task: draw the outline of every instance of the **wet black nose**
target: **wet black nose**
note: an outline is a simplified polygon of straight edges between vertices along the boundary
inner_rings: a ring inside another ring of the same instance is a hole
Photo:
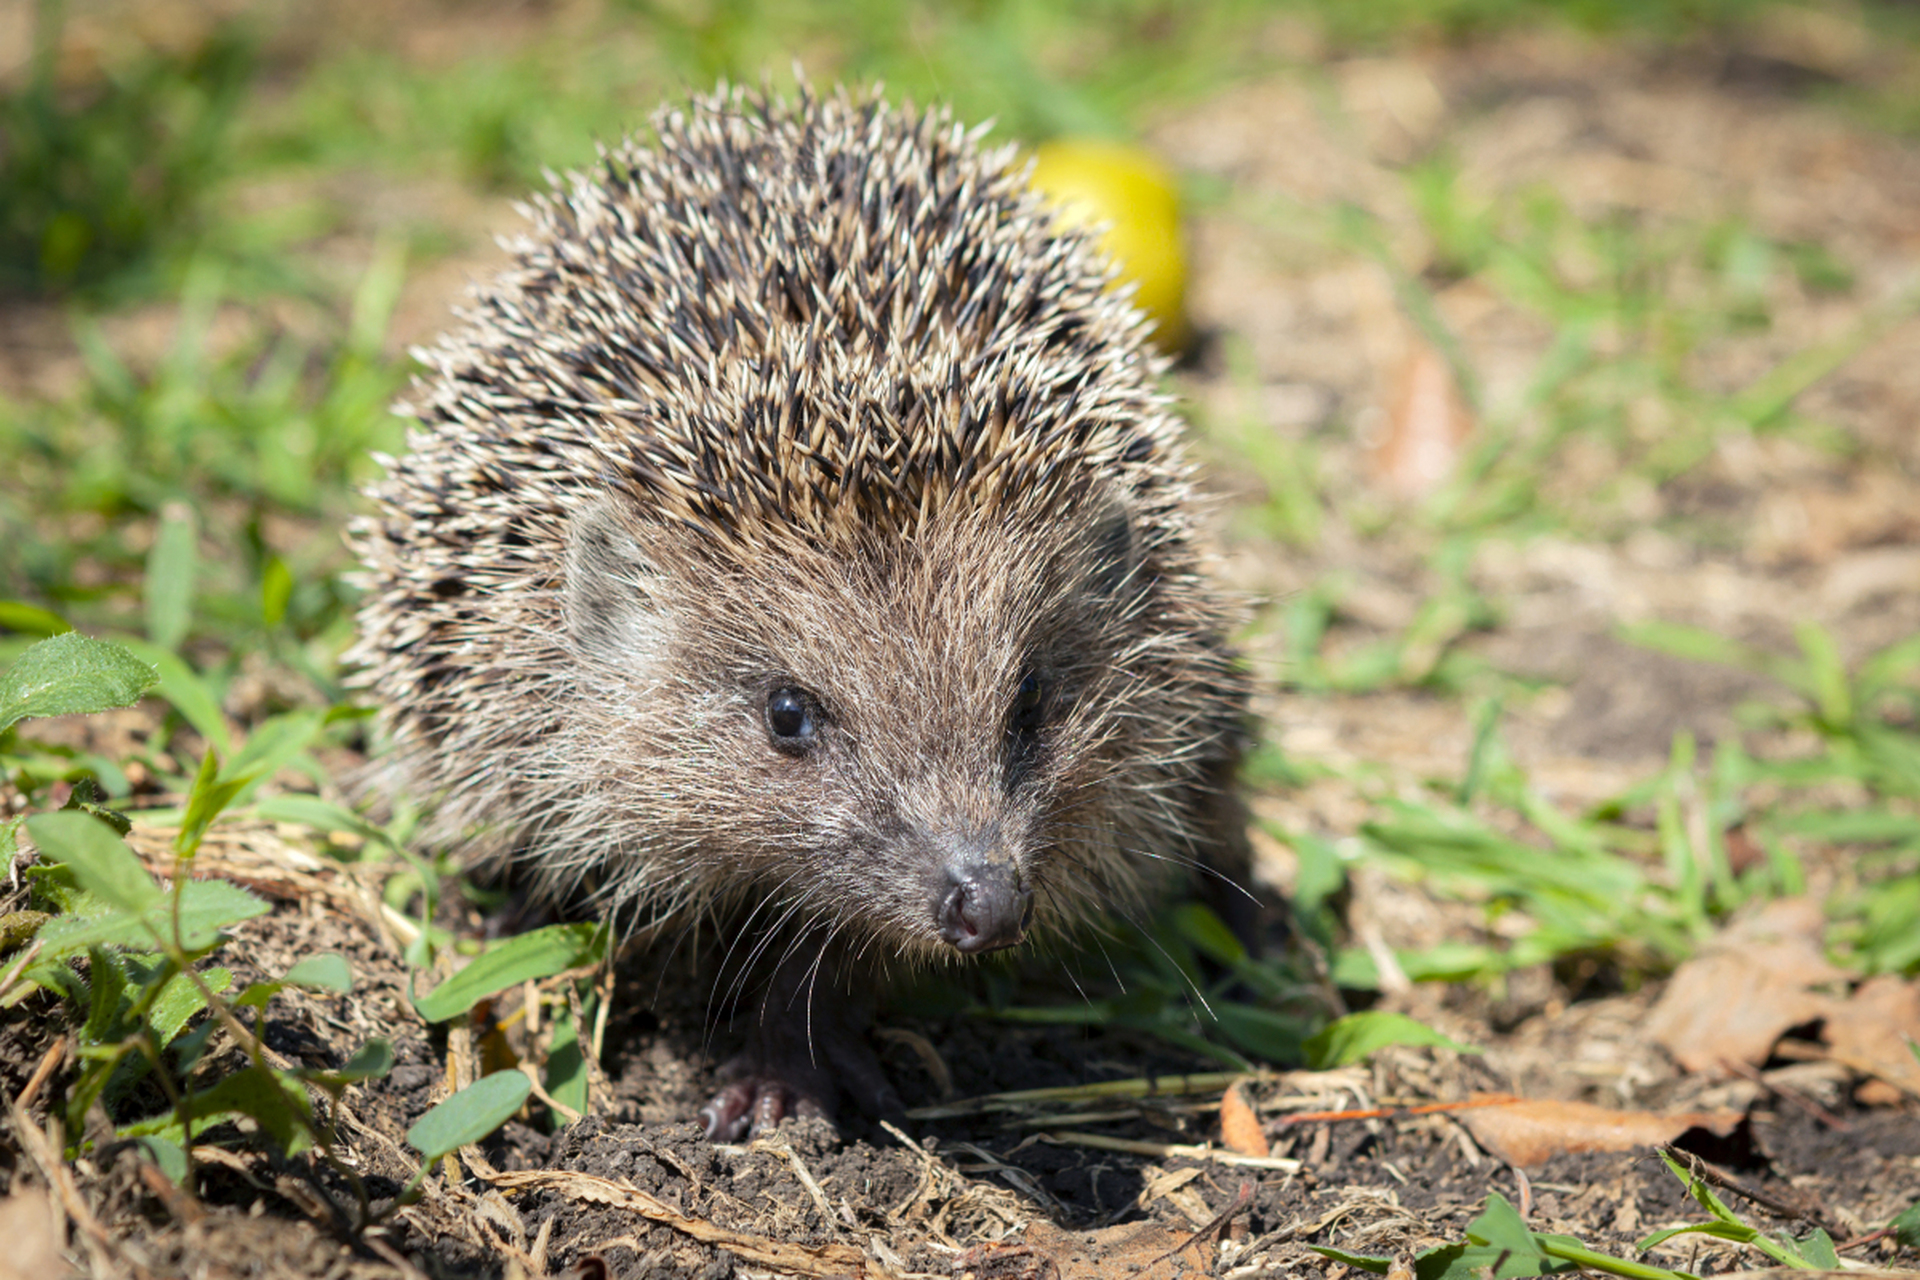
[[[1012,946],[1020,942],[1031,917],[1034,897],[1014,867],[976,863],[946,868],[944,888],[935,905],[937,927],[941,938],[964,954],[977,954]]]

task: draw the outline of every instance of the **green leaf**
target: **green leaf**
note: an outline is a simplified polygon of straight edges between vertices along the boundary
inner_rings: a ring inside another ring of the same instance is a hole
[[[268,560],[263,571],[261,589],[261,609],[263,625],[269,630],[278,627],[285,618],[294,585],[293,577],[284,560],[277,556],[272,556]]]
[[[46,609],[17,600],[0,600],[0,626],[17,633],[50,636],[62,634],[72,630],[71,625],[59,615]]]
[[[1734,641],[1711,631],[1682,624],[1653,621],[1627,625],[1620,629],[1621,638],[1629,643],[1689,660],[1744,669],[1775,678],[1800,691],[1811,692],[1799,664]]]
[[[223,753],[230,753],[230,733],[218,699],[188,664],[171,651],[148,642],[129,639],[124,647],[140,659],[150,664],[158,674],[157,691],[213,748]]]
[[[1467,1225],[1466,1233],[1469,1240],[1481,1244],[1489,1244],[1515,1252],[1537,1252],[1532,1234],[1509,1201],[1500,1193],[1491,1191],[1486,1200],[1482,1213]]]
[[[1913,1203],[1900,1211],[1893,1221],[1887,1223],[1887,1230],[1893,1233],[1893,1239],[1904,1249],[1920,1249],[1920,1203]]]
[[[1460,1043],[1403,1014],[1380,1011],[1365,1011],[1337,1019],[1307,1039],[1304,1046],[1309,1066],[1317,1070],[1325,1070],[1361,1061],[1379,1049],[1394,1044],[1441,1047],[1464,1053],[1478,1053],[1477,1049]]]
[[[589,1103],[589,1079],[583,1046],[571,1007],[563,1007],[554,1014],[554,1026],[548,1050],[545,1073],[545,1086],[549,1096],[583,1117],[587,1114]]]
[[[1735,1214],[1717,1196],[1704,1180],[1695,1177],[1690,1168],[1684,1165],[1666,1148],[1661,1148],[1658,1153],[1671,1172],[1681,1181],[1698,1204],[1720,1222],[1736,1227],[1753,1234],[1758,1234]]]
[[[161,1046],[169,1045],[179,1034],[193,1015],[206,1007],[206,1001],[197,985],[183,973],[176,973],[149,1007],[148,1020]],[[232,984],[233,974],[225,968],[215,967],[201,972],[200,977],[206,988],[216,994],[224,993]]]
[[[103,821],[81,810],[35,815],[27,820],[27,829],[43,855],[70,868],[80,887],[103,901],[128,912],[140,912],[160,900],[163,893],[119,835]]]
[[[286,984],[346,993],[351,990],[352,974],[348,961],[338,954],[324,953],[304,958],[291,967],[283,977]]]
[[[1200,903],[1187,903],[1176,909],[1174,916],[1175,928],[1188,943],[1217,963],[1231,967],[1239,964],[1247,959],[1246,949],[1242,943],[1211,909]]]
[[[1831,634],[1816,623],[1807,620],[1796,627],[1795,634],[1806,660],[1807,678],[1822,721],[1830,727],[1838,728],[1849,724],[1853,718],[1852,694],[1844,664]]]
[[[419,1014],[429,1022],[442,1022],[463,1014],[484,998],[529,980],[535,980],[574,969],[598,964],[605,958],[609,935],[604,926],[583,923],[552,926],[513,937],[495,946],[425,996],[413,1001]]]
[[[1308,1245],[1310,1251],[1332,1260],[1354,1268],[1376,1274],[1386,1274],[1392,1265],[1392,1258],[1355,1254],[1328,1246]]]
[[[254,778],[250,775],[222,779],[217,753],[210,748],[204,757],[191,790],[181,826],[174,843],[176,852],[183,857],[192,857],[213,821]]]
[[[1686,1234],[1700,1234],[1747,1243],[1759,1244],[1760,1232],[1744,1224],[1710,1221],[1657,1231],[1638,1242],[1635,1247],[1642,1252],[1669,1239]]]
[[[273,716],[252,730],[242,748],[228,763],[225,774],[233,778],[270,778],[299,755],[319,732],[324,718],[322,711],[302,709]]]
[[[264,1009],[270,999],[285,987],[284,982],[268,980],[250,983],[231,1003],[234,1008],[251,1008]]]
[[[346,832],[388,844],[393,843],[382,829],[363,817],[341,806],[312,795],[301,793],[286,793],[260,799],[254,806],[254,813],[262,819],[300,823],[322,833]]]
[[[1426,1251],[1413,1260],[1413,1280],[1487,1280],[1501,1264],[1511,1257],[1507,1251],[1485,1244],[1450,1244]],[[1537,1275],[1539,1270],[1514,1271],[1501,1267],[1501,1277],[1516,1274]]]
[[[1468,1225],[1466,1232],[1468,1242],[1497,1250],[1500,1256],[1491,1263],[1494,1280],[1544,1275],[1569,1268],[1551,1257],[1542,1244],[1542,1238],[1528,1229],[1518,1213],[1504,1196],[1496,1191],[1488,1194],[1483,1212]]]
[[[1813,1268],[1830,1271],[1840,1271],[1840,1263],[1833,1240],[1824,1230],[1816,1227],[1806,1239],[1799,1242],[1799,1253]]]
[[[43,958],[50,960],[72,955],[93,945],[152,947],[159,940],[173,937],[174,917],[171,900],[163,898],[138,914],[116,909],[99,915],[76,915],[57,917],[42,928],[38,936],[44,945]],[[204,951],[219,941],[221,929],[270,911],[270,906],[248,892],[223,880],[192,881],[182,886],[179,911],[180,947],[191,953]]]
[[[121,813],[105,806],[98,784],[92,777],[84,777],[76,783],[61,811],[84,811],[108,825],[118,836],[125,837],[131,829],[131,820]]]
[[[175,1045],[175,1069],[177,1077],[184,1077],[191,1073],[199,1061],[214,1033],[220,1026],[219,1020],[211,1018],[204,1021],[197,1027],[180,1038]]]
[[[185,1152],[180,1144],[159,1136],[151,1135],[138,1139],[138,1144],[164,1175],[176,1185],[184,1185],[188,1170]]]
[[[37,986],[56,993],[64,999],[76,1005],[84,1004],[89,998],[88,985],[74,970],[61,960],[50,960],[43,958],[28,967],[23,977],[34,986],[23,984],[10,993],[0,1008],[10,1008],[17,1004]]]
[[[122,960],[100,948],[92,948],[89,955],[90,1005],[88,1016],[81,1030],[80,1039],[83,1044],[96,1045],[121,1038],[121,1013],[127,986],[127,977]]]
[[[1916,1203],[1900,1213],[1887,1225],[1893,1237],[1903,1248],[1920,1249],[1920,1203]]]
[[[335,1071],[315,1074],[313,1078],[318,1079],[323,1075],[347,1083],[385,1076],[391,1070],[394,1060],[394,1052],[390,1042],[382,1038],[375,1038],[367,1042],[341,1067]]]
[[[304,1069],[297,1073],[306,1082],[325,1091],[337,1101],[350,1085],[372,1078],[384,1076],[392,1069],[394,1056],[391,1044],[383,1039],[376,1038],[367,1042],[341,1068],[334,1070]]]
[[[1867,658],[1859,667],[1856,678],[1856,685],[1860,699],[1863,703],[1875,697],[1903,678],[1910,669],[1920,664],[1920,634],[1895,643]]]
[[[255,1066],[249,1066],[190,1096],[191,1134],[183,1133],[177,1116],[172,1111],[121,1127],[117,1132],[123,1137],[136,1138],[156,1137],[182,1144],[220,1123],[243,1117],[251,1118],[285,1155],[295,1155],[312,1145],[311,1109],[302,1082],[292,1074]]]
[[[433,1107],[407,1131],[407,1142],[422,1152],[429,1163],[465,1145],[476,1142],[490,1134],[520,1109],[531,1092],[531,1080],[515,1069],[490,1074]]]
[[[151,642],[162,649],[175,652],[186,638],[189,629],[197,565],[197,536],[191,512],[184,504],[170,503],[163,515],[147,560],[144,590],[147,635]]]
[[[123,646],[70,632],[38,642],[27,650],[0,679],[0,732],[26,718],[88,713],[132,705],[158,681],[154,670]]]
[[[1308,1036],[1308,1024],[1301,1019],[1258,1007],[1230,1001],[1216,1000],[1212,1006],[1214,1015],[1223,1033],[1240,1049],[1271,1062],[1294,1064],[1303,1060],[1304,1046]]]

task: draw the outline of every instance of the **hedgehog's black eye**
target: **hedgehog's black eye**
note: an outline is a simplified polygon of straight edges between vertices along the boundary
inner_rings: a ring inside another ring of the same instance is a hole
[[[1011,727],[1016,734],[1029,737],[1040,728],[1044,718],[1046,695],[1045,683],[1039,673],[1030,671],[1024,675],[1016,691],[1011,716]]]
[[[766,723],[775,745],[784,750],[802,750],[812,745],[816,737],[816,717],[812,702],[803,691],[792,687],[780,687],[769,694],[766,706]]]

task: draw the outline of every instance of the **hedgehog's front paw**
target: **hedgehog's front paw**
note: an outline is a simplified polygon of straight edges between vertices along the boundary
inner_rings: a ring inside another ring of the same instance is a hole
[[[718,1142],[735,1142],[769,1134],[787,1117],[819,1116],[831,1120],[832,1106],[770,1071],[756,1071],[736,1060],[741,1073],[720,1089],[697,1114],[709,1139]]]
[[[784,1118],[817,1116],[832,1120],[843,1099],[850,1099],[859,1111],[875,1119],[897,1115],[903,1106],[865,1034],[868,1020],[865,1006],[854,1001],[811,1002],[790,1000],[777,976],[753,1021],[747,1048],[721,1070],[725,1082],[698,1114],[711,1140],[729,1142],[760,1137],[775,1130]]]

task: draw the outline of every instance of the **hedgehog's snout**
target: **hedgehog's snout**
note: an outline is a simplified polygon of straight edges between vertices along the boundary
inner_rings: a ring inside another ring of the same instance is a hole
[[[1013,862],[961,857],[947,862],[940,875],[933,905],[936,928],[941,939],[963,954],[980,954],[1019,944],[1032,920],[1034,900],[1032,889]]]

